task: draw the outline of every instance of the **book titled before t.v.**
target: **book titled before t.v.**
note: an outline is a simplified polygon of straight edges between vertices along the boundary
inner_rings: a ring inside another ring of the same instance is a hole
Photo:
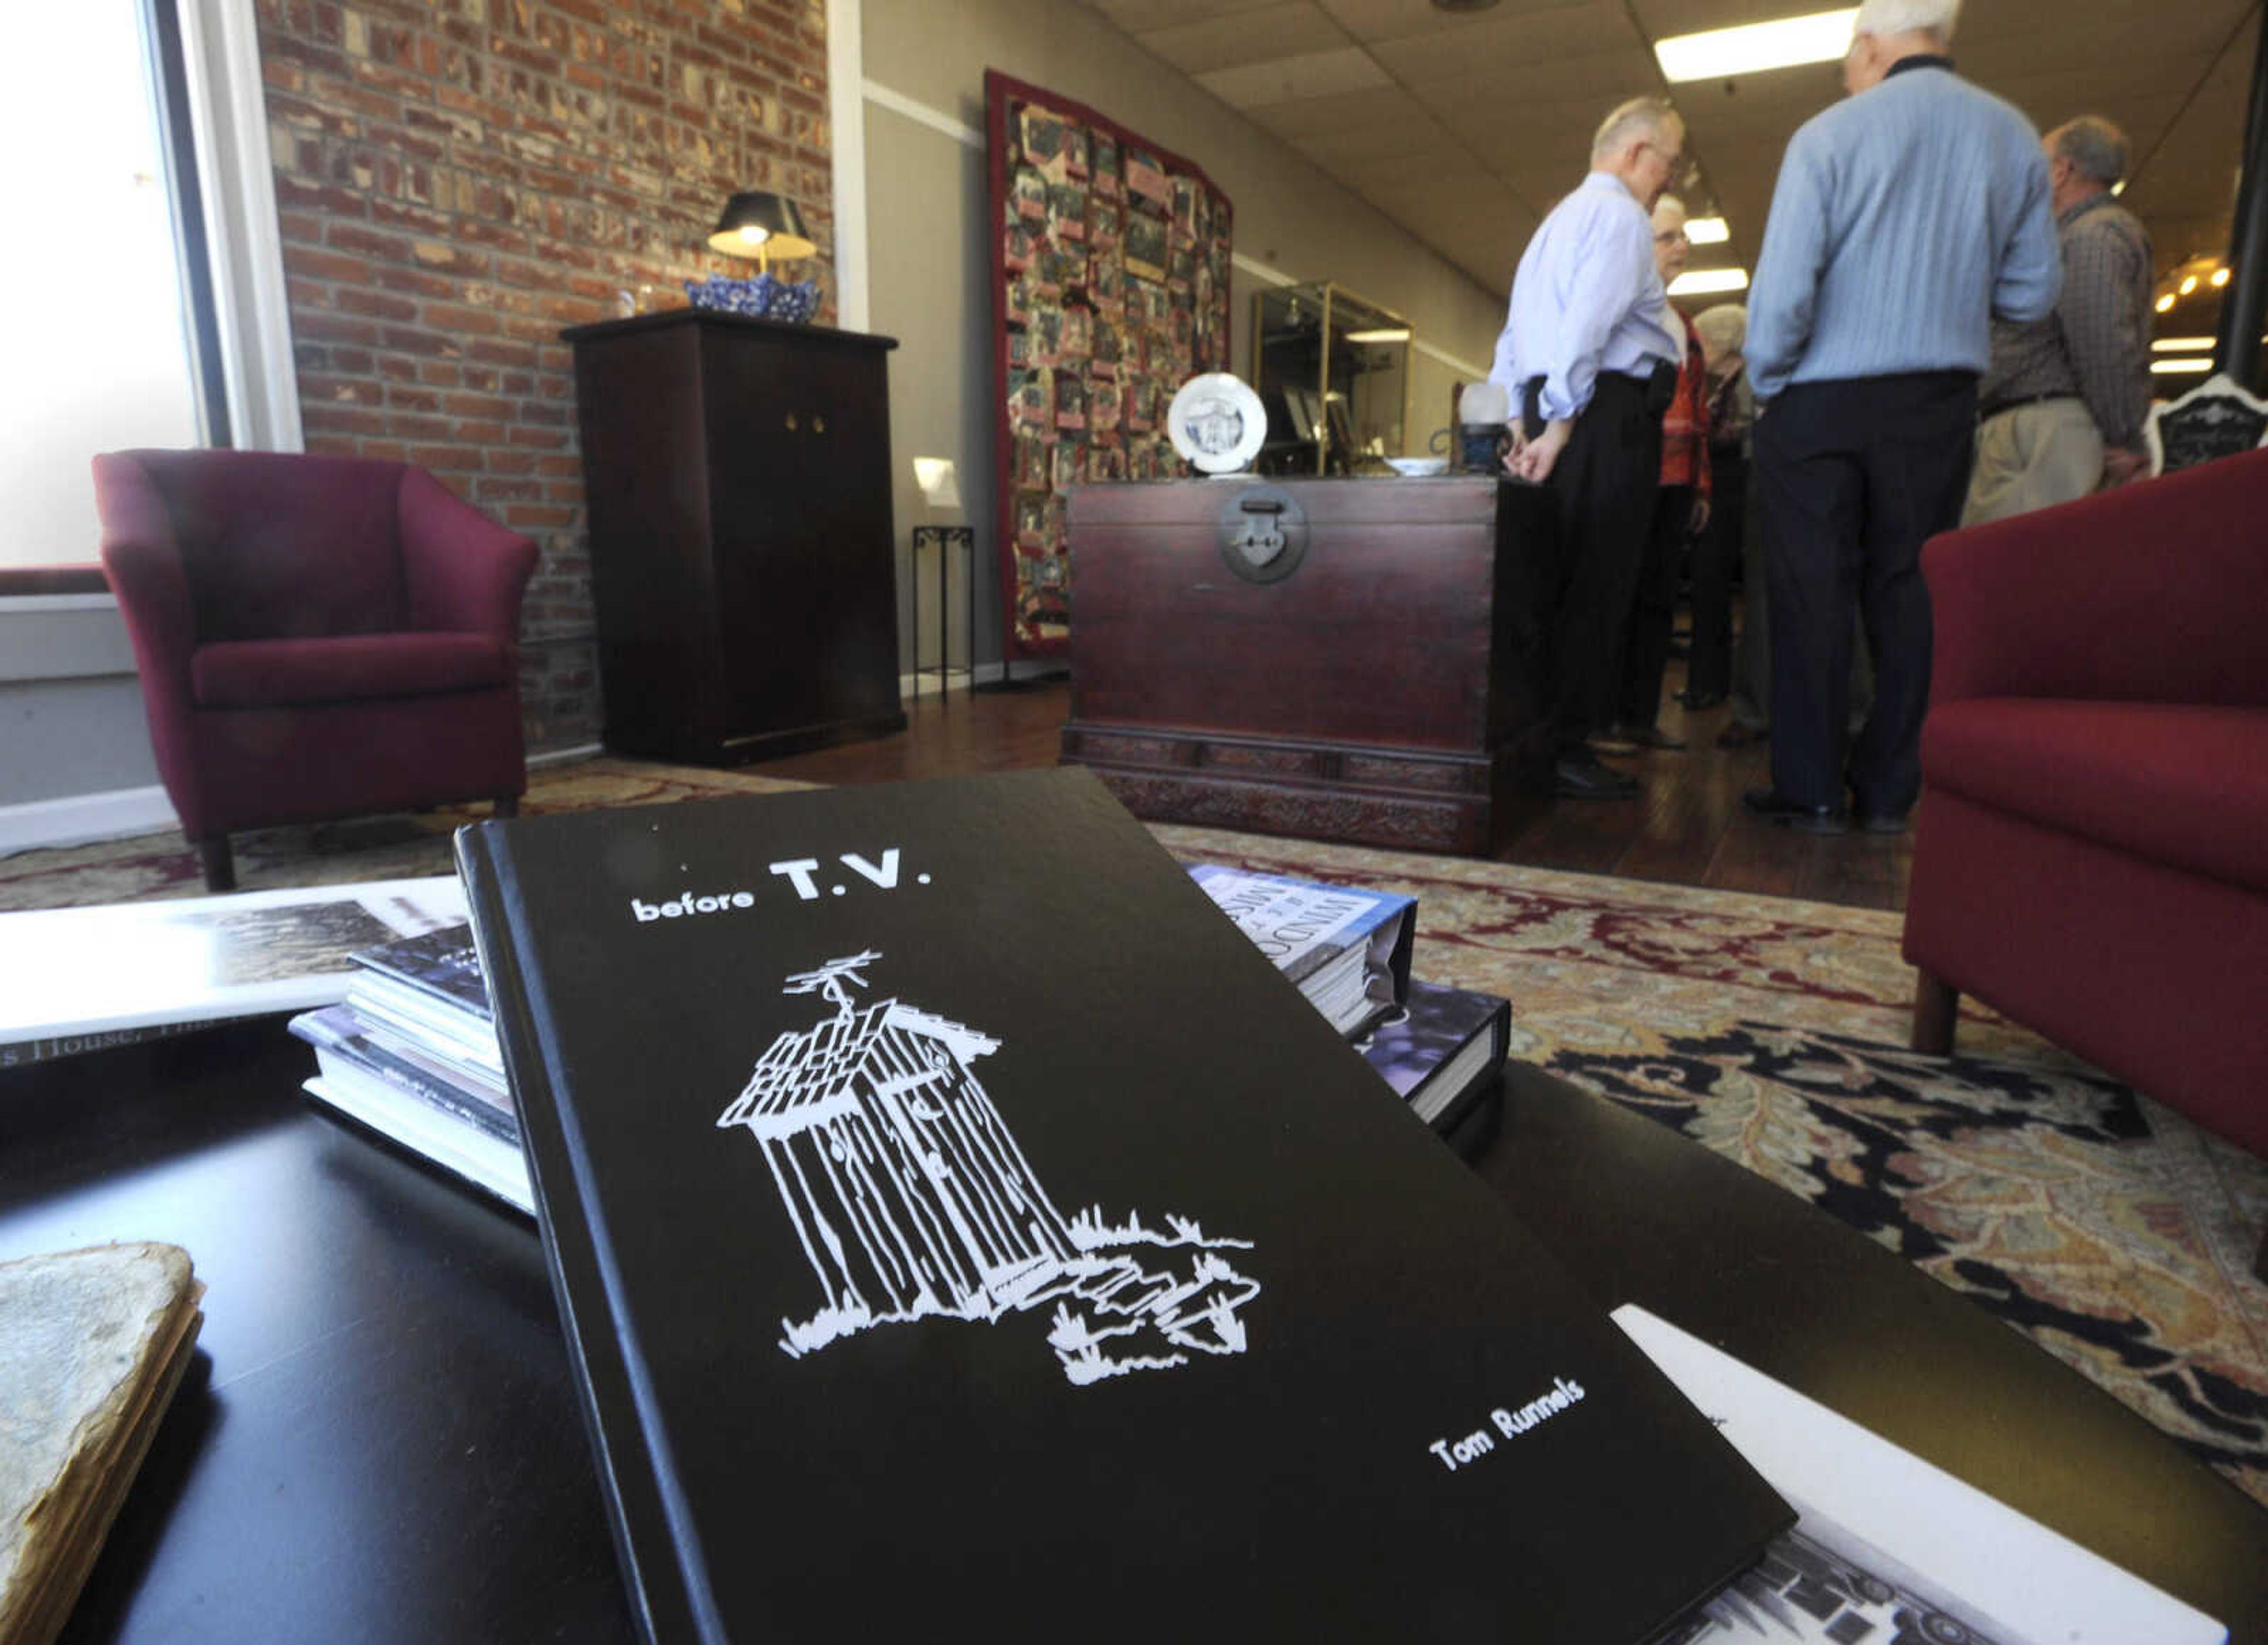
[[[530,1163],[541,1229],[634,1609],[649,1640],[827,1639],[1638,1641],[1725,1580],[1793,1515],[1416,1115],[1381,1098],[1373,1071],[1088,773],[1070,769],[483,823],[459,834],[459,859]]]

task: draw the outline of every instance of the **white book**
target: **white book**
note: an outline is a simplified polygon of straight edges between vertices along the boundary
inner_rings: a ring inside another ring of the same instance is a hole
[[[1920,1624],[1916,1637],[2001,1645],[2223,1645],[2224,1626],[1987,1494],[1632,1304],[1612,1318],[1800,1514],[1795,1530],[1772,1545],[1757,1570],[1733,1583],[1654,1645],[1707,1645],[1890,1639],[1892,1616],[1902,1612]]]
[[[138,1029],[311,1009],[341,1001],[357,968],[348,956],[357,949],[464,921],[464,895],[454,876],[436,877],[113,905],[0,914],[0,1047],[18,1047],[0,1065],[91,1047],[99,1036]]]
[[[350,1061],[318,1048],[320,1074],[304,1082],[303,1089],[319,1102],[402,1145],[525,1213],[534,1215],[533,1192],[525,1159],[519,1147],[490,1135],[468,1123],[355,1067]]]

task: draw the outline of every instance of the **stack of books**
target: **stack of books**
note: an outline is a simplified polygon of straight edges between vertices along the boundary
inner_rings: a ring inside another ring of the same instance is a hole
[[[522,1212],[534,1215],[534,1197],[486,987],[470,929],[460,923],[356,951],[343,1002],[294,1017],[290,1031],[315,1048],[319,1071],[304,1088],[323,1107],[435,1162]],[[1447,1135],[1499,1085],[1508,1040],[1509,1002],[1500,997],[1432,984],[1410,977],[1416,900],[1403,894],[1293,880],[1206,864],[1190,868],[1190,876],[1428,1125]]]
[[[433,1160],[524,1212],[534,1212],[519,1132],[476,953],[468,928],[460,924],[357,951],[344,1002],[294,1017],[290,1031],[315,1048],[320,1072],[304,1087],[320,1104]]]
[[[1411,976],[1417,903],[1410,895],[1303,881],[1208,863],[1190,867],[1190,876],[1239,928],[1355,1046],[1420,1118],[1445,1135],[1456,1127],[1484,1097],[1498,1090],[1509,1039],[1510,1002],[1501,997],[1423,981]]]
[[[525,1137],[549,1275],[624,1579],[649,1640],[1071,1634],[1095,1639],[1417,1639],[1580,1645],[1648,1639],[1750,1564],[1795,1516],[1482,1181],[1387,1100],[1376,1079],[1088,771],[1072,767],[923,783],[864,785],[475,825],[457,834],[459,862]]]

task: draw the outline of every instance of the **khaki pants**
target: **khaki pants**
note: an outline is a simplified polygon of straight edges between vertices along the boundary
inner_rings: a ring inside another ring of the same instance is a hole
[[[2103,474],[2102,438],[2080,399],[2066,397],[2013,408],[1986,419],[1977,430],[1974,470],[1960,523],[1964,526],[2008,518],[2087,496],[2097,488]]]

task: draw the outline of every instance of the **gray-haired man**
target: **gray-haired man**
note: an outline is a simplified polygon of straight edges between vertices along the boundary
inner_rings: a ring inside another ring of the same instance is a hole
[[[2146,229],[2111,192],[2125,173],[2130,151],[2125,136],[2107,119],[2085,115],[2055,129],[2043,139],[2064,270],[2062,293],[2054,316],[2030,323],[1994,322],[1992,364],[1980,386],[1977,462],[1962,517],[1963,525],[2002,518],[2088,495],[2108,476],[2115,484],[2132,478],[2147,466],[2141,430],[2150,405],[2151,248]]]
[[[1510,474],[1550,487],[1557,498],[1559,529],[1542,575],[1555,737],[1555,791],[1566,797],[1614,799],[1635,797],[1637,780],[1601,762],[1587,739],[1611,721],[1623,633],[1630,617],[1659,481],[1662,414],[1669,402],[1684,344],[1654,261],[1651,208],[1683,166],[1683,123],[1667,102],[1638,98],[1611,111],[1594,138],[1590,173],[1541,224],[1519,263],[1490,378],[1506,389],[1513,408]]]
[[[1846,786],[1863,826],[1900,832],[1921,787],[1918,747],[1931,673],[1932,610],[1918,563],[1923,541],[1957,523],[1970,468],[1978,375],[1990,362],[1990,318],[2036,319],[2051,313],[2061,279],[2044,163],[2036,133],[2014,107],[1955,76],[1948,55],[1960,0],[1862,0],[1844,75],[1851,96],[1800,128],[1783,160],[1750,293],[1747,354],[1760,410],[1753,440],[1768,572],[1772,653],[1771,786],[1743,796],[1746,806],[1771,821],[1822,834],[1849,827]],[[1876,669],[1876,697],[1855,745],[1845,750],[1852,605],[1858,606]]]

